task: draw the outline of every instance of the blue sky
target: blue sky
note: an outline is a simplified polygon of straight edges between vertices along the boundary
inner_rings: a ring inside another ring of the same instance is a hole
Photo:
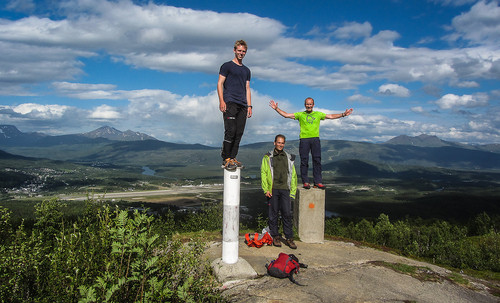
[[[223,125],[216,92],[219,66],[234,57],[232,47],[235,40],[245,39],[250,47],[243,63],[252,70],[251,90],[254,115],[248,121],[242,143],[272,141],[276,133],[283,133],[290,139],[298,139],[299,126],[296,121],[282,118],[268,106],[272,98],[287,112],[302,111],[305,97],[315,98],[316,110],[337,114],[348,108],[355,110],[348,118],[322,121],[321,138],[381,142],[402,134],[413,136],[424,134],[434,135],[449,141],[484,144],[500,142],[500,1],[442,0],[415,0],[287,1],[286,5],[281,1],[127,1],[81,0],[59,1],[8,0],[0,6],[0,124],[12,124],[24,132],[38,131],[53,135],[88,132],[106,124],[123,131],[128,129],[145,133],[165,141],[195,143],[220,146],[223,134]]]

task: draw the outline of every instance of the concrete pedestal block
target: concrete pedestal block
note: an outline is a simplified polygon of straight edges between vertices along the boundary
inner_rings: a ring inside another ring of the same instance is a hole
[[[228,264],[223,261],[221,257],[212,262],[212,268],[216,276],[219,281],[224,283],[229,281],[240,280],[253,279],[259,276],[252,266],[245,260],[241,258],[238,258],[236,263],[232,264]]]
[[[307,243],[322,243],[324,240],[325,205],[325,190],[311,188],[307,190],[301,188],[297,190],[297,196],[294,203],[293,216],[294,214],[294,224],[296,227],[301,241]]]

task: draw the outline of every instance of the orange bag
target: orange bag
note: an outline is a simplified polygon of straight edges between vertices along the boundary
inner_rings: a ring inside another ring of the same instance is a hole
[[[266,244],[269,246],[273,244],[273,240],[269,233],[265,232],[265,233],[259,235],[259,233],[255,233],[253,239],[250,239],[250,235],[248,232],[245,236],[246,239],[245,242],[249,247],[255,247],[259,248]]]

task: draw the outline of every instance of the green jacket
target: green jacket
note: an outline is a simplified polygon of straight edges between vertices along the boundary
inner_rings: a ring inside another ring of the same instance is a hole
[[[261,183],[264,193],[268,192],[272,192],[273,184],[273,167],[272,163],[273,159],[273,151],[266,153],[262,160],[261,169]],[[296,191],[297,187],[297,177],[294,165],[295,155],[290,154],[285,151],[288,161],[288,187],[290,191],[290,197],[295,198]]]

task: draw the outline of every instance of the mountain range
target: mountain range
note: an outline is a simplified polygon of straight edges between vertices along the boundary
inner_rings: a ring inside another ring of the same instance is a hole
[[[103,127],[87,133],[55,136],[51,136],[38,132],[24,133],[11,125],[0,125],[0,149],[12,154],[24,156],[76,162],[99,162],[117,165],[164,167],[193,166],[218,167],[220,163],[220,148],[211,147],[198,144],[181,144],[165,142],[144,134],[128,130],[123,132],[108,126]],[[352,160],[362,161],[376,166],[383,165],[390,170],[395,170],[397,165],[446,168],[464,170],[500,170],[500,144],[478,145],[471,145],[445,141],[437,137],[423,134],[415,137],[401,135],[383,143],[375,143],[338,140],[322,140],[322,162],[326,169],[337,167],[333,162],[349,160],[352,167]],[[238,159],[257,170],[265,152],[273,148],[272,142],[261,142],[241,146]],[[298,154],[299,140],[287,141],[286,148],[289,152]]]
[[[34,147],[39,146],[45,146],[65,144],[77,144],[102,142],[106,140],[111,141],[133,141],[158,140],[153,137],[142,133],[129,130],[123,132],[108,126],[104,126],[92,131],[86,133],[52,136],[37,132],[24,133],[20,131],[14,125],[0,125],[0,147],[5,146],[30,146]]]

